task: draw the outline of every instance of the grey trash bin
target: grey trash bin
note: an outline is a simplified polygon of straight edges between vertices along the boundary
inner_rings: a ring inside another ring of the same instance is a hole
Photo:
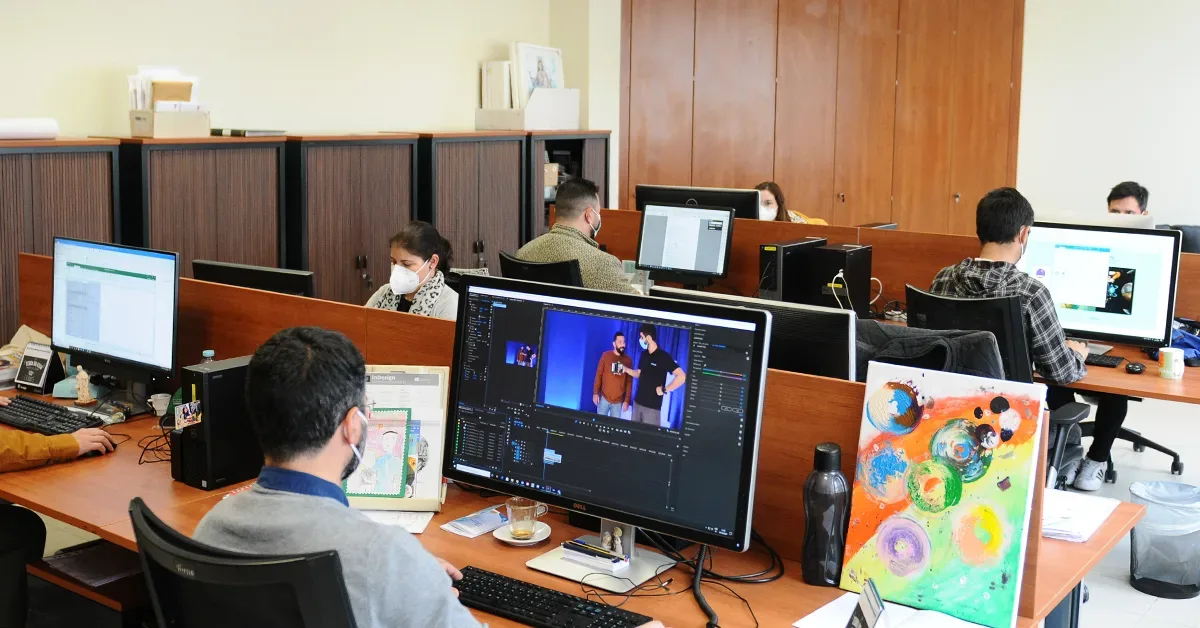
[[[1200,488],[1180,483],[1153,481],[1133,483],[1130,488],[1133,503],[1147,506],[1146,517],[1136,525],[1131,534],[1131,585],[1141,592],[1161,598],[1180,599],[1193,598],[1200,595]]]

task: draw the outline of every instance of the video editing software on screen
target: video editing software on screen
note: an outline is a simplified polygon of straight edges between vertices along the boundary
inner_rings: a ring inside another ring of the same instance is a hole
[[[458,385],[457,433],[453,435],[453,463],[458,470],[563,497],[726,536],[735,535],[745,422],[757,420],[747,412],[754,339],[753,324],[475,287],[467,293],[467,312]]]

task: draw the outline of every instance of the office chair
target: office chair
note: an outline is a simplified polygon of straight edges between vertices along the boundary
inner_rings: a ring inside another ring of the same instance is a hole
[[[978,299],[970,299],[935,296],[907,284],[906,289],[906,302],[908,309],[908,323],[911,327],[942,330],[969,329],[991,332],[996,338],[1004,368],[1005,380],[1029,383],[1033,382],[1033,369],[1025,332],[1019,296]],[[1078,424],[1090,414],[1090,405],[1073,401],[1050,413],[1050,433],[1048,474],[1053,473],[1055,488],[1065,487],[1064,465],[1077,463],[1085,455],[1081,442],[1082,430]]]
[[[259,556],[225,551],[196,542],[168,527],[152,513],[139,497],[130,502],[130,512],[148,589],[158,625],[185,628],[227,628],[231,626],[328,628],[355,628],[356,624],[345,587],[339,558],[335,550],[295,556]]]
[[[507,278],[577,287],[583,286],[580,268],[578,260],[569,260],[561,262],[545,263],[537,263],[524,261],[500,251],[501,276]]]

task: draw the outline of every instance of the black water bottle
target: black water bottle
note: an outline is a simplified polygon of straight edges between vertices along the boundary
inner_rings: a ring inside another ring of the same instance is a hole
[[[838,444],[827,442],[816,446],[814,469],[806,481],[803,498],[805,510],[806,525],[801,562],[802,577],[807,584],[818,586],[838,586],[844,553],[850,498],[849,484],[841,471],[841,451]]]

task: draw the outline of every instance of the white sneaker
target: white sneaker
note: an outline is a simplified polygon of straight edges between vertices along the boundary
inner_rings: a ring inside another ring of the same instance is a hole
[[[1066,486],[1072,485],[1076,480],[1082,461],[1083,460],[1077,460],[1067,464],[1067,465],[1063,470],[1064,481],[1063,485]]]
[[[1076,478],[1073,483],[1074,488],[1081,491],[1094,491],[1098,490],[1102,487],[1107,469],[1107,462],[1099,462],[1085,457],[1079,470]]]

